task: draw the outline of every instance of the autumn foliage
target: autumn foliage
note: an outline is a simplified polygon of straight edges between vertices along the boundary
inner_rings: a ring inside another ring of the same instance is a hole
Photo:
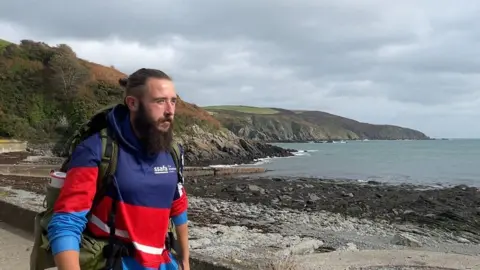
[[[101,81],[110,84],[115,85],[117,84],[119,79],[124,77],[127,76],[123,73],[111,67],[108,67],[95,63],[84,60],[79,60],[80,62],[90,70],[91,75],[91,79],[95,81]]]
[[[6,44],[0,51],[0,137],[15,138],[34,140],[50,140],[64,136],[72,132],[95,112],[103,107],[120,102],[123,97],[123,90],[118,83],[118,79],[127,76],[112,67],[108,67],[77,58],[75,53],[68,45],[62,44],[53,47],[41,42],[22,40],[20,44]],[[185,128],[194,124],[200,125],[211,130],[220,129],[220,123],[206,111],[196,106],[180,100],[177,106],[176,119],[176,132],[186,132]]]

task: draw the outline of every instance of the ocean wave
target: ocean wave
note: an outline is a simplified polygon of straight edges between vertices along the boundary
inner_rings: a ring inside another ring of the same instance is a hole
[[[305,153],[318,152],[318,150],[314,149],[310,149],[312,150],[297,150],[296,153],[300,152],[301,153]]]
[[[295,156],[308,156],[312,155],[309,153],[318,152],[318,150],[314,149],[310,149],[312,150],[297,150],[296,152],[292,152],[292,154]]]
[[[241,166],[257,166],[262,165],[268,163],[270,163],[272,159],[276,158],[278,157],[265,157],[267,158],[263,158],[255,159],[254,158],[253,163],[232,164],[222,164],[210,165],[207,167],[216,168],[229,168]]]
[[[289,158],[303,156],[310,156],[310,152],[317,152],[318,150],[313,149],[311,150],[299,150],[295,152],[292,152],[293,156],[281,157],[268,157],[255,159],[254,158],[253,163],[231,164],[227,165],[225,164],[221,164],[211,165],[207,167],[216,168],[228,168],[242,166],[258,166],[266,164],[271,162],[275,159]]]

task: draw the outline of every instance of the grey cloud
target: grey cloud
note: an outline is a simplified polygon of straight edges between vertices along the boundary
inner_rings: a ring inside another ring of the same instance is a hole
[[[446,108],[473,99],[480,91],[480,53],[478,49],[480,41],[480,21],[478,0],[453,1],[431,0],[420,1],[408,0],[395,2],[379,0],[347,1],[296,0],[228,1],[213,0],[197,1],[116,1],[112,0],[71,2],[55,0],[47,1],[20,0],[0,2],[0,22],[10,22],[23,27],[31,34],[49,40],[97,40],[107,42],[115,38],[125,41],[135,41],[152,50],[159,46],[168,44],[178,53],[173,64],[166,67],[173,75],[187,98],[201,105],[228,103],[233,104],[247,103],[252,105],[317,109],[332,108],[334,113],[346,113],[350,117],[360,116],[378,122],[395,119],[397,124],[416,123],[413,114],[398,118],[377,116],[371,106],[390,108],[392,115],[411,111],[420,113],[421,108]],[[119,60],[113,64],[127,73],[139,67]],[[379,99],[392,105],[356,104]],[[480,110],[470,105],[463,113],[480,115]],[[419,122],[413,126],[421,127]]]

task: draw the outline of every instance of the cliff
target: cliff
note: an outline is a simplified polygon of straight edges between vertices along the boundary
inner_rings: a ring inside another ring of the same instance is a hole
[[[113,67],[107,67],[78,58],[73,50],[68,45],[63,44],[53,47],[41,42],[23,40],[18,45],[0,39],[0,137],[24,139],[30,141],[30,145],[53,145],[56,140],[58,146],[95,112],[103,107],[120,102],[123,97],[123,90],[118,84],[118,79],[127,76]],[[205,110],[180,99],[176,112],[174,130],[176,139],[184,144],[187,151],[186,158],[188,165],[206,165],[218,163],[245,163],[257,158],[269,156],[287,156],[292,154],[287,150],[264,143],[242,139],[222,127],[221,123]]]
[[[224,126],[237,135],[246,138],[256,140],[274,142],[299,142],[333,140],[355,140],[359,139],[392,140],[402,140],[406,139],[417,140],[429,139],[430,138],[420,131],[402,127],[390,125],[377,125],[359,122],[354,120],[320,111],[296,111],[274,108],[264,108],[241,106],[213,106],[204,108]]]

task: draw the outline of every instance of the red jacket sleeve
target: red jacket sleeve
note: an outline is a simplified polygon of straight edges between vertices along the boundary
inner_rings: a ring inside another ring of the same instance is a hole
[[[99,136],[94,135],[88,138],[77,146],[72,154],[64,185],[54,206],[54,213],[47,229],[52,251],[54,255],[60,252],[68,250],[79,250],[80,246],[81,235],[86,226],[87,220],[86,216],[90,209],[96,191],[96,187],[98,171],[98,165],[100,161],[101,145]]]
[[[173,201],[170,215],[173,219],[173,221],[177,226],[183,224],[187,222],[187,215],[188,201],[185,189],[181,183],[178,183],[176,188],[175,195]]]

